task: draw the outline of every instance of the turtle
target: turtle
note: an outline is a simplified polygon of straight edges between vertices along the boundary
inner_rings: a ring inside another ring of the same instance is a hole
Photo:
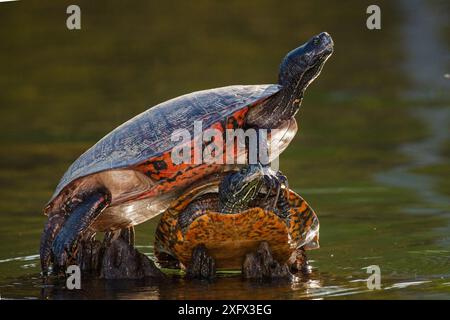
[[[199,134],[195,129],[195,121],[201,121],[201,133],[212,128],[223,134],[229,130],[272,130],[279,135],[273,139],[279,148],[265,161],[265,165],[282,152],[293,138],[297,130],[295,115],[300,107],[306,88],[320,73],[324,64],[333,51],[333,42],[329,33],[323,32],[313,37],[303,45],[289,52],[280,64],[278,84],[254,85],[236,85],[194,92],[161,103],[147,110],[124,123],[105,136],[73,162],[62,177],[44,210],[44,214],[48,216],[40,241],[41,270],[45,276],[52,267],[65,266],[75,257],[78,242],[94,237],[97,232],[118,234],[125,231],[125,238],[134,240],[133,227],[160,214],[192,184],[212,174],[233,169],[231,164],[198,162],[195,157],[195,147],[198,143]],[[174,151],[180,144],[174,137],[174,133],[181,131],[189,135],[183,146],[187,146],[187,151],[193,150],[188,162],[173,158]],[[212,142],[201,142],[201,151]]]
[[[306,259],[303,251],[319,248],[319,220],[314,211],[302,197],[288,187],[287,178],[279,172],[271,174],[270,169],[256,164],[242,167],[239,171],[225,173],[223,177],[214,179],[192,188],[173,202],[162,215],[156,230],[154,250],[156,258],[163,268],[182,268],[196,277],[200,276],[194,270],[200,270],[205,261],[209,261],[205,274],[209,276],[212,271],[207,269],[241,269],[247,255],[256,251],[261,242],[265,242],[270,246],[274,259],[282,265],[286,265],[294,274],[304,270]],[[201,253],[195,252],[200,246],[202,258],[194,258]],[[207,259],[206,254],[212,259]]]

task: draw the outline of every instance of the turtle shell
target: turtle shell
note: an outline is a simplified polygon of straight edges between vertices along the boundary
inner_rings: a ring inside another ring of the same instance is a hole
[[[288,200],[291,206],[289,222],[281,218],[272,211],[256,207],[234,214],[226,214],[209,211],[195,219],[184,232],[178,225],[178,215],[194,200],[204,194],[212,191],[211,185],[205,185],[193,190],[189,191],[172,203],[169,209],[163,213],[156,232],[155,247],[155,255],[163,265],[168,256],[180,261],[184,266],[188,266],[195,247],[201,244],[205,245],[209,253],[215,260],[217,269],[240,269],[247,253],[254,252],[262,241],[268,242],[273,254],[274,258],[281,262],[287,262],[296,249],[302,247],[307,250],[319,248],[319,221],[314,211],[300,195],[290,190]]]
[[[269,97],[279,91],[281,86],[273,84],[267,85],[239,85],[194,92],[167,101],[157,105],[138,115],[116,128],[84,153],[68,168],[56,188],[49,202],[50,203],[60,194],[63,189],[76,180],[92,174],[108,170],[127,168],[132,168],[142,171],[153,179],[158,180],[162,178],[175,178],[170,176],[178,174],[179,168],[175,168],[165,161],[171,157],[163,157],[178,143],[171,141],[171,136],[174,131],[180,129],[187,129],[193,137],[194,130],[194,121],[202,121],[204,130],[216,125],[226,127],[231,121],[233,126],[238,127],[243,123],[246,110],[251,106]]]
[[[105,187],[110,191],[112,199],[110,204],[95,221],[91,227],[95,231],[107,231],[137,225],[160,214],[166,210],[172,201],[193,184],[213,174],[229,170],[230,166],[222,164],[195,163],[194,159],[196,135],[194,121],[202,121],[202,131],[212,128],[225,134],[226,130],[244,128],[247,111],[265,101],[280,90],[280,85],[236,85],[191,93],[168,101],[151,108],[116,128],[78,158],[69,168],[62,178],[44,210],[47,215],[57,212],[76,194],[90,188]],[[185,141],[191,149],[191,163],[173,163],[171,151],[180,143],[173,140],[174,131],[183,129],[189,132],[191,140]],[[297,131],[296,120],[292,118],[279,126],[273,140],[279,147],[278,151],[270,156],[276,157],[287,147]],[[208,144],[204,141],[203,148]]]

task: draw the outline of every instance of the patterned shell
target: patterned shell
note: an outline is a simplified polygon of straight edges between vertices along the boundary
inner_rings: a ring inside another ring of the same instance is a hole
[[[75,180],[92,174],[107,170],[130,167],[166,153],[174,147],[176,143],[171,141],[171,134],[177,129],[187,129],[193,137],[194,121],[202,121],[203,130],[237,111],[249,105],[254,104],[271,96],[280,90],[280,85],[271,85],[237,85],[195,92],[181,96],[159,104],[136,116],[118,127],[103,138],[79,157],[68,169],[58,184],[54,193],[49,202],[53,201],[64,188]]]
[[[179,261],[185,266],[189,265],[193,250],[196,246],[201,244],[205,245],[209,253],[215,260],[217,268],[226,269],[239,269],[246,254],[256,250],[260,242],[267,241],[276,259],[285,262],[297,248],[302,247],[307,250],[319,248],[319,221],[314,211],[303,198],[291,190],[288,199],[291,206],[289,221],[285,221],[272,212],[256,207],[234,214],[223,214],[210,211],[194,220],[185,232],[178,225],[178,215],[186,208],[188,204],[199,196],[212,190],[211,185],[206,184],[187,193],[177,199],[162,216],[156,231],[155,244],[155,255],[162,264],[167,254]]]

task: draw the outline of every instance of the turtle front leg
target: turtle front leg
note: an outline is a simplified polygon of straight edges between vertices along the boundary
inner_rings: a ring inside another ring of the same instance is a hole
[[[195,247],[193,251],[191,261],[186,271],[186,277],[193,279],[201,279],[210,280],[216,277],[216,271],[215,260],[209,255],[207,250],[204,245],[200,245]]]
[[[65,267],[69,260],[76,260],[76,251],[78,244],[78,240],[82,238],[84,234],[102,211],[105,208],[110,204],[111,198],[109,191],[104,188],[100,188],[79,195],[73,198],[68,208],[68,215],[59,231],[55,237],[51,245],[51,249],[54,259],[53,263],[56,268]],[[48,252],[49,241],[46,241],[41,248],[41,252]]]
[[[287,219],[289,215],[290,206],[287,200],[289,196],[289,188],[288,181],[287,177],[280,172],[281,171],[276,172],[269,168],[265,168],[264,179],[265,185],[267,189],[267,193],[266,198],[264,202],[269,210],[274,210],[280,218]],[[273,203],[267,203],[269,197],[271,197],[273,192],[275,193],[273,197]],[[283,193],[282,186],[286,187]]]

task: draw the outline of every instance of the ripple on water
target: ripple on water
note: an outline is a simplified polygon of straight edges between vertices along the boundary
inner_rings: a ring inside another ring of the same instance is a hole
[[[5,263],[15,261],[28,261],[39,260],[40,258],[39,254],[33,254],[35,255],[22,256],[18,257],[14,257],[1,260],[0,259],[0,263]]]

